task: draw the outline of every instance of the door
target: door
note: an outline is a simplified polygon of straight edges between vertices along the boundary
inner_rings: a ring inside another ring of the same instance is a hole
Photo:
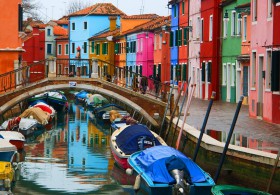
[[[205,68],[205,95],[204,99],[207,100],[208,100],[208,67],[209,63],[207,62],[206,61]]]
[[[241,62],[237,61],[236,76],[236,102],[238,102],[240,98],[241,94],[242,85],[241,84],[241,72],[240,63]]]
[[[248,80],[249,77],[248,72],[248,66],[243,66],[243,87],[242,85],[243,89],[243,96],[248,97],[248,83],[249,85]]]
[[[264,58],[263,56],[259,56],[258,71],[258,90],[257,107],[257,116],[258,116],[262,117],[263,115],[263,81],[264,81],[262,76],[263,68],[263,64]]]

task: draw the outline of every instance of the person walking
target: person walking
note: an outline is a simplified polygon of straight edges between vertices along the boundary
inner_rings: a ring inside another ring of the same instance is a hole
[[[146,76],[143,76],[141,79],[140,83],[141,87],[142,94],[146,94],[147,87],[148,85],[148,81]]]
[[[158,97],[159,93],[159,91],[161,80],[158,74],[156,74],[156,77],[154,79],[155,88],[156,98]]]

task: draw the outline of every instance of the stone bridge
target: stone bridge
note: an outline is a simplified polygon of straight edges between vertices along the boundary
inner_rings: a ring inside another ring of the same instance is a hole
[[[166,103],[154,98],[153,96],[147,95],[143,95],[138,92],[125,88],[119,86],[113,83],[97,78],[66,77],[48,77],[36,82],[34,82],[23,87],[18,87],[13,90],[0,94],[0,114],[3,118],[3,116],[6,112],[22,102],[28,98],[46,91],[51,90],[61,90],[65,91],[69,90],[78,90],[76,91],[84,90],[91,91],[103,95],[113,102],[115,102],[125,106],[127,108],[131,115],[139,115],[143,123],[152,128],[159,129],[159,121],[154,119],[153,117],[155,113],[159,113],[161,119],[162,119],[165,111]],[[75,86],[69,84],[74,82]]]

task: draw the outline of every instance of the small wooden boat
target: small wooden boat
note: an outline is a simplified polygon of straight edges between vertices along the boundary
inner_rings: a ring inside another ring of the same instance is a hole
[[[0,138],[2,138],[8,141],[12,144],[16,146],[18,150],[22,150],[24,148],[25,138],[23,134],[19,132],[15,131],[0,131]]]
[[[155,133],[151,131],[144,125],[141,125],[137,124],[135,125],[131,125],[125,126],[114,131],[110,139],[110,145],[112,153],[117,164],[122,168],[126,170],[127,168],[131,168],[127,161],[127,160],[132,153],[143,150],[147,148],[159,145],[166,145],[166,144],[162,138]]]
[[[211,191],[213,195],[271,195],[271,194],[266,192],[260,191],[253,189],[238,186],[230,185],[217,185],[212,187]]]
[[[142,151],[136,152],[129,157],[128,161],[132,168],[139,174],[135,182],[135,189],[144,189],[150,194],[179,194],[202,195],[211,195],[211,189],[215,184],[212,178],[204,171],[194,162],[189,158],[179,151],[171,147],[167,146],[155,146]]]

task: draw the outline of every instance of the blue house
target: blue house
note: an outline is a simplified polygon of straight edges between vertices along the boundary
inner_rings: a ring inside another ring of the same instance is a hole
[[[89,59],[89,52],[92,52],[91,47],[96,47],[89,44],[88,39],[97,33],[106,29],[110,28],[110,23],[109,16],[117,16],[117,25],[120,25],[120,16],[125,15],[124,13],[117,8],[111,3],[98,3],[94,5],[73,13],[69,15],[69,37],[70,53],[69,55],[70,59]],[[89,75],[90,71],[88,61],[78,61],[70,61],[70,72],[76,72],[79,67],[82,75]]]

